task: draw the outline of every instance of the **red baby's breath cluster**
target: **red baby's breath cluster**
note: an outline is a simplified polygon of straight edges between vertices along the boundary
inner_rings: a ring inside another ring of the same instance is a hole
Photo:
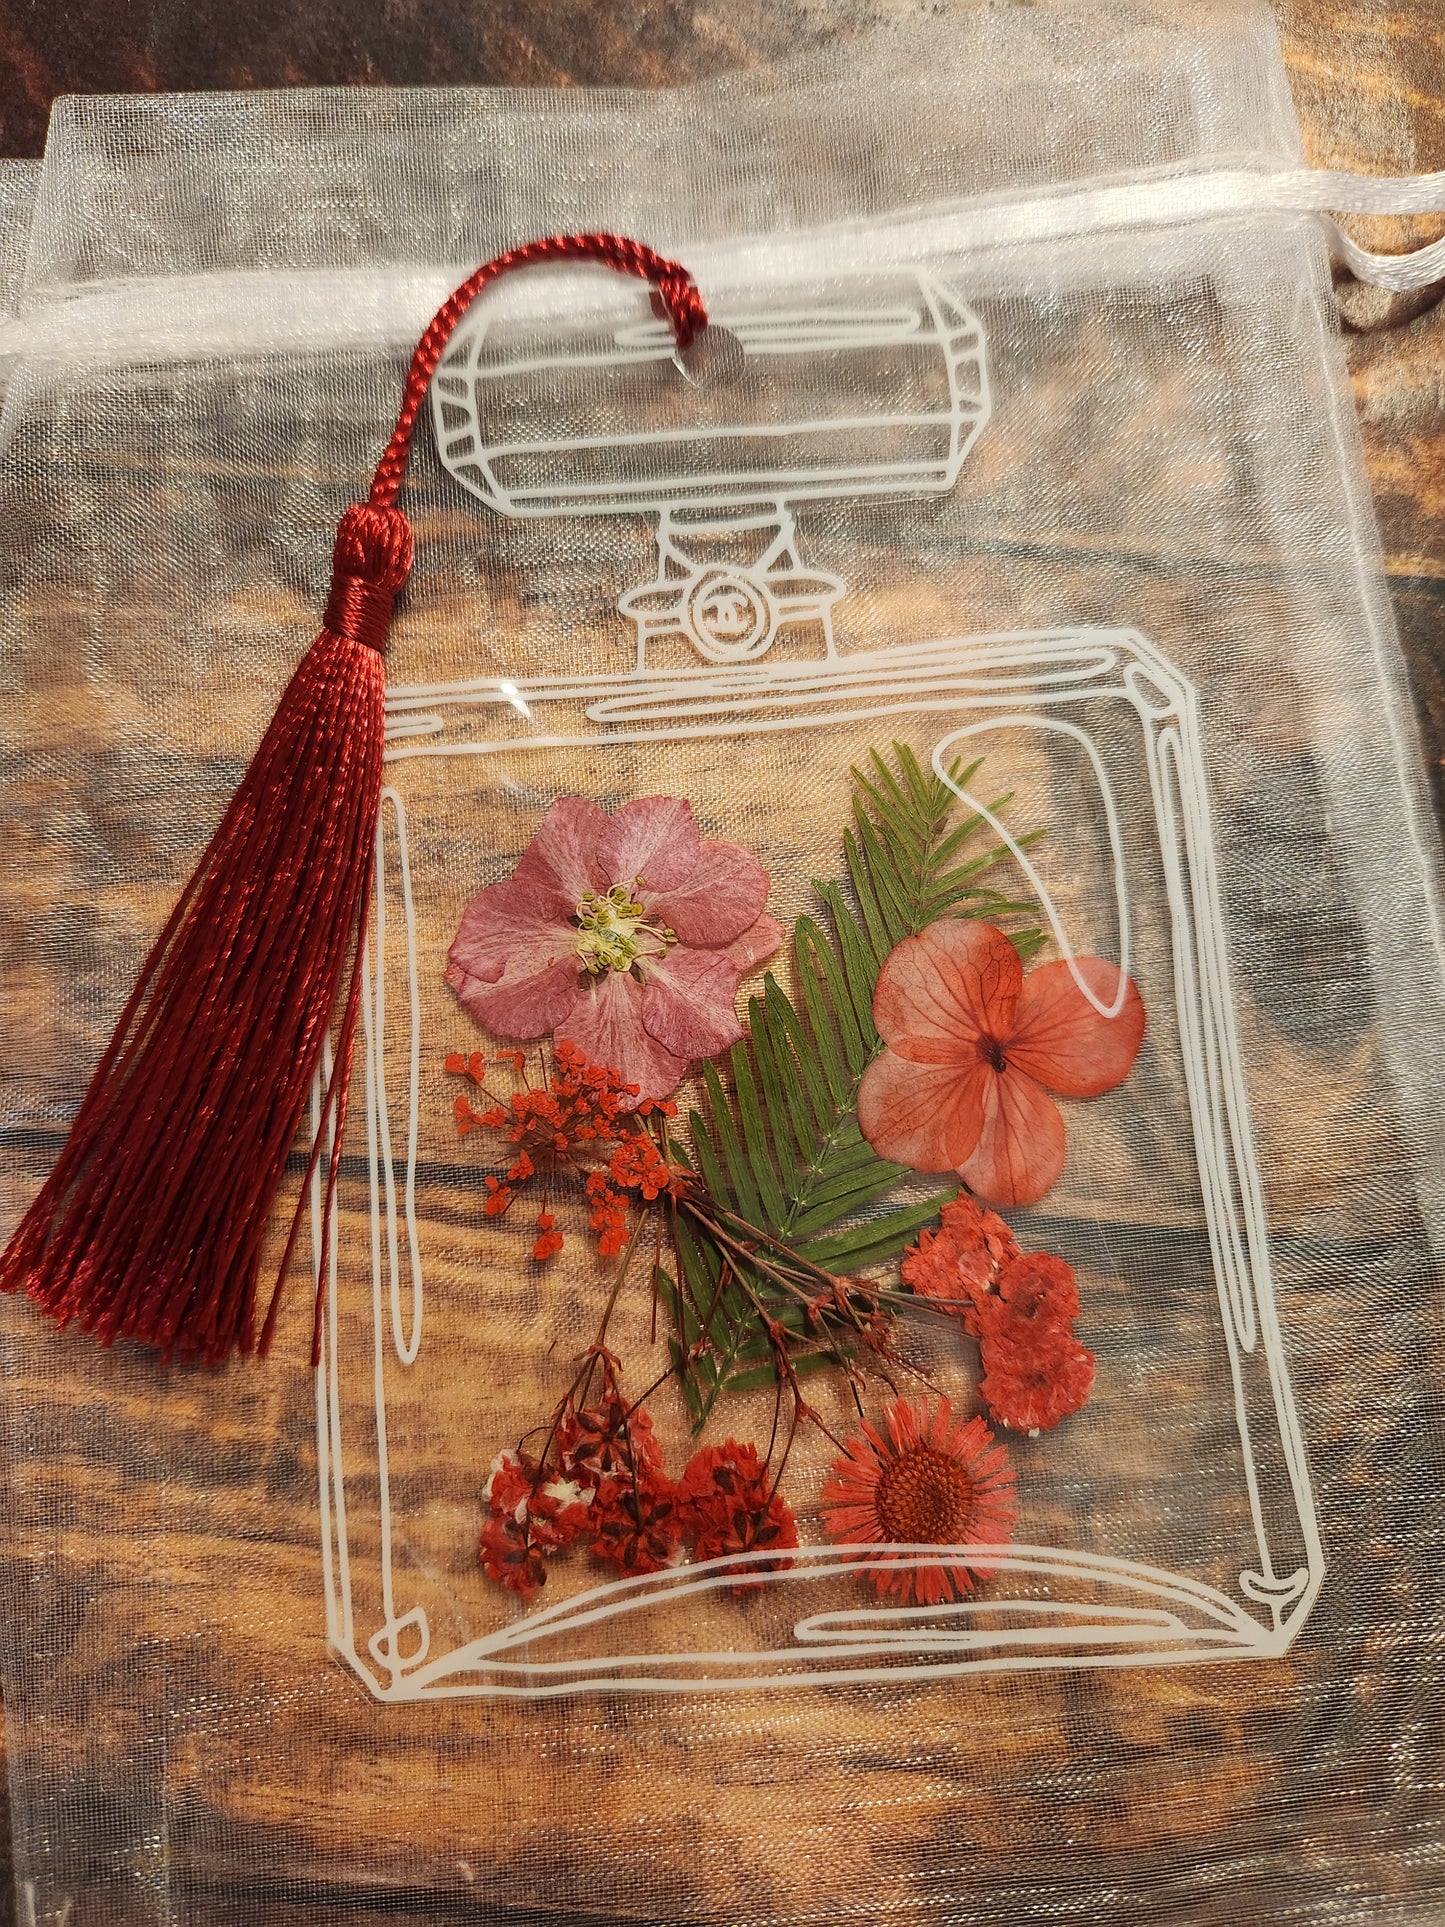
[[[453,1107],[459,1136],[479,1127],[503,1132],[513,1154],[504,1176],[487,1175],[484,1213],[491,1218],[505,1214],[520,1190],[539,1178],[543,1193],[532,1257],[543,1263],[562,1248],[564,1240],[552,1208],[552,1186],[562,1179],[582,1188],[591,1208],[589,1221],[602,1256],[616,1256],[627,1245],[627,1205],[652,1201],[676,1188],[682,1177],[667,1164],[648,1128],[648,1119],[676,1115],[673,1103],[638,1099],[638,1086],[624,1082],[614,1069],[589,1064],[575,1045],[557,1043],[550,1070],[542,1059],[542,1083],[528,1081],[526,1055],[518,1050],[492,1053],[492,1066],[510,1066],[523,1080],[522,1086],[501,1097],[487,1087],[488,1061],[481,1052],[449,1054],[444,1061],[447,1072],[465,1077],[488,1101],[479,1109],[470,1090],[458,1094]]]
[[[479,1547],[483,1568],[497,1583],[527,1599],[547,1582],[549,1557],[581,1541],[625,1578],[654,1573],[681,1562],[689,1542],[701,1560],[763,1547],[782,1550],[798,1543],[792,1513],[770,1484],[754,1447],[734,1441],[697,1453],[676,1483],[667,1475],[649,1414],[624,1396],[617,1359],[599,1344],[591,1349],[581,1374],[555,1413],[540,1456],[518,1449],[498,1455],[484,1490],[487,1512]],[[781,1567],[788,1561],[751,1562],[742,1572],[756,1574],[759,1563]],[[601,1389],[592,1399],[591,1388],[600,1371]]]

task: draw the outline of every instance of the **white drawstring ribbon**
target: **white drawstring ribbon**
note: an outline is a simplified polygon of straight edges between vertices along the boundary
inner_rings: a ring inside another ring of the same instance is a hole
[[[1178,169],[970,199],[923,214],[905,211],[830,227],[698,244],[667,236],[665,245],[688,260],[711,306],[799,282],[814,262],[828,276],[885,271],[950,256],[1105,234],[1192,225],[1210,219],[1295,211],[1319,216],[1332,251],[1361,282],[1397,292],[1417,291],[1445,278],[1445,239],[1399,254],[1372,253],[1351,240],[1333,216],[1343,213],[1394,215],[1445,213],[1445,172],[1409,177],[1369,177],[1321,170],[1246,167],[1199,172]],[[457,276],[454,266],[400,265],[337,271],[251,270],[35,290],[24,313],[0,321],[0,361],[25,356],[72,365],[155,359],[195,360],[206,356],[409,340]],[[493,318],[515,321],[622,314],[618,295],[586,273],[561,269],[497,291]]]

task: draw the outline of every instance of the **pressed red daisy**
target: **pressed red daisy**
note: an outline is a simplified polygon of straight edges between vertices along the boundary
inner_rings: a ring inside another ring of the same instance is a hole
[[[833,1540],[849,1544],[935,1546],[956,1550],[973,1545],[1001,1546],[1010,1540],[1017,1512],[1015,1480],[1004,1449],[980,1418],[955,1419],[948,1398],[893,1401],[885,1412],[886,1437],[866,1421],[835,1465],[822,1493],[824,1529]],[[909,1565],[901,1554],[880,1564],[871,1574],[880,1593],[899,1595],[904,1602],[931,1605],[965,1596],[996,1569],[995,1563],[943,1558],[937,1564]]]
[[[731,1439],[698,1451],[686,1466],[677,1487],[684,1533],[692,1539],[696,1559],[704,1562],[733,1553],[792,1548],[798,1544],[796,1525],[791,1509],[776,1491],[754,1445]],[[764,1571],[786,1570],[793,1562],[785,1558],[752,1561],[732,1569],[740,1581],[732,1590],[739,1594]]]

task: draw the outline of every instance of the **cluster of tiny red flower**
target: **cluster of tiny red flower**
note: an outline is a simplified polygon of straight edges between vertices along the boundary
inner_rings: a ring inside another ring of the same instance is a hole
[[[572,1394],[563,1402],[541,1457],[513,1450],[496,1458],[484,1491],[488,1512],[480,1537],[480,1560],[491,1579],[527,1599],[546,1583],[549,1555],[581,1542],[625,1578],[652,1573],[680,1563],[689,1545],[700,1562],[741,1554],[781,1553],[797,1545],[796,1523],[752,1445],[731,1440],[696,1453],[677,1482],[668,1477],[648,1413],[626,1403],[612,1355],[599,1348],[594,1354],[603,1374],[603,1390],[596,1404],[583,1404]],[[721,1569],[740,1592],[764,1570],[784,1569],[787,1558],[754,1558]]]
[[[682,1176],[667,1164],[645,1125],[651,1115],[675,1116],[675,1104],[653,1100],[638,1101],[638,1086],[625,1083],[615,1070],[589,1064],[577,1048],[565,1042],[556,1045],[553,1066],[540,1087],[526,1083],[503,1099],[486,1089],[487,1061],[481,1052],[448,1054],[444,1066],[449,1073],[464,1076],[489,1099],[487,1108],[478,1110],[469,1091],[457,1095],[453,1109],[460,1136],[478,1127],[502,1130],[515,1151],[504,1177],[486,1176],[485,1215],[496,1218],[508,1210],[519,1191],[540,1174],[544,1188],[532,1255],[542,1263],[562,1248],[564,1240],[551,1207],[551,1182],[566,1175],[583,1186],[591,1208],[590,1222],[601,1256],[616,1256],[626,1246],[628,1204],[653,1201],[679,1184]],[[526,1079],[526,1058],[520,1050],[493,1053],[492,1064],[511,1066]]]
[[[964,1193],[944,1208],[939,1232],[924,1232],[902,1260],[902,1275],[914,1292],[961,1318],[967,1331],[978,1340],[983,1370],[979,1390],[996,1422],[1027,1433],[1047,1430],[1085,1404],[1094,1384],[1095,1356],[1077,1341],[1072,1327],[1081,1307],[1073,1273],[1064,1259],[1049,1253],[1022,1253],[1003,1219]]]

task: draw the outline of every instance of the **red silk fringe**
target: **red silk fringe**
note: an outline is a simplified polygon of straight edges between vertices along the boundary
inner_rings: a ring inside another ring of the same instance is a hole
[[[72,1320],[107,1344],[121,1335],[217,1363],[231,1351],[255,1349],[258,1275],[267,1218],[307,1102],[341,983],[349,965],[347,1010],[329,1096],[340,1141],[360,974],[360,941],[371,893],[384,731],[384,671],[380,653],[352,634],[325,628],[300,662],[243,780],[146,962],[82,1102],[59,1160],[0,1260],[0,1289],[26,1291],[61,1326]],[[337,536],[336,579],[353,601],[388,606],[411,565],[411,530],[400,509],[349,508]],[[279,1278],[260,1343],[264,1351],[279,1296]]]

